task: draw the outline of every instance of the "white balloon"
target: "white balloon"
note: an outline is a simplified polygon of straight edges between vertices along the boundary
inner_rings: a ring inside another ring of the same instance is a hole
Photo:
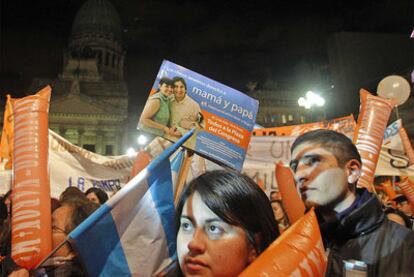
[[[406,102],[410,95],[411,90],[409,82],[404,78],[400,76],[396,75],[391,75],[386,77],[379,82],[377,90],[377,94],[382,97],[388,99],[394,99],[397,101],[397,105],[400,105]]]

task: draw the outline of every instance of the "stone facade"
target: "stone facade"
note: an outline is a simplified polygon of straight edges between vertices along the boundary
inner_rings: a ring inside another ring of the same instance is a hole
[[[47,85],[52,85],[52,93],[49,116],[49,128],[53,130],[73,143],[84,148],[103,155],[118,155],[124,153],[128,138],[128,91],[124,76],[124,66],[125,52],[122,47],[120,18],[112,4],[107,0],[88,0],[78,11],[73,24],[68,46],[63,55],[63,69],[56,79],[35,79],[32,84],[31,91],[35,91]]]
[[[300,124],[319,121],[324,119],[323,109],[312,108],[312,110],[307,110],[299,106],[297,101],[298,101],[299,96],[294,95],[289,91],[279,90],[281,91],[263,90],[250,94],[250,96],[258,100],[259,100],[259,110],[256,119],[256,123],[264,127],[272,127],[292,125]]]

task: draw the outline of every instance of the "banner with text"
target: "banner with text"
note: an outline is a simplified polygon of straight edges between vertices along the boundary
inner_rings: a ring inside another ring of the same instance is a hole
[[[327,129],[336,131],[344,134],[352,139],[354,134],[354,129],[356,125],[353,115],[343,117],[334,119],[326,121],[295,125],[287,126],[266,128],[256,129],[253,130],[253,136],[298,136],[309,131],[319,129]]]
[[[49,130],[49,163],[50,185],[51,196],[55,198],[59,198],[59,196],[67,187],[72,186],[78,187],[80,190],[85,191],[91,187],[98,187],[110,194],[118,190],[128,181],[135,156],[118,156],[108,157],[93,153],[75,145],[68,141],[51,130]],[[12,177],[11,170],[6,170],[2,169],[0,172],[0,194],[3,194],[9,190]]]
[[[376,170],[376,175],[395,176],[414,176],[414,165],[410,166],[410,162],[408,156],[406,155],[404,147],[399,132],[402,127],[402,123],[401,118],[388,126],[385,131],[383,142]]]

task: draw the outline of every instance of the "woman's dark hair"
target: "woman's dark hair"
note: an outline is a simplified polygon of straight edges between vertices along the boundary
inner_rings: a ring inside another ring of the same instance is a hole
[[[166,84],[168,86],[173,86],[173,83],[171,79],[167,77],[164,77],[160,79],[159,83],[160,87],[162,84]]]
[[[96,187],[91,187],[85,192],[85,196],[86,196],[90,193],[94,193],[97,197],[101,205],[102,204],[104,203],[109,199],[107,193],[101,189]]]
[[[393,207],[389,207],[385,209],[384,212],[386,215],[391,214],[395,214],[399,216],[403,219],[404,222],[406,227],[410,229],[412,229],[412,223],[409,217],[403,212],[397,209],[391,208]]]
[[[255,248],[258,253],[260,253],[279,236],[278,225],[274,217],[270,203],[266,195],[252,179],[238,172],[219,170],[204,173],[190,182],[181,195],[177,208],[177,230],[179,229],[180,223],[180,219],[184,205],[188,197],[197,191],[205,204],[217,215],[227,223],[241,227],[246,231],[248,239]]]
[[[69,222],[65,228],[65,233],[69,233],[74,229],[87,218],[91,214],[97,209],[99,208],[99,205],[88,200],[74,198],[67,201],[66,201],[64,205],[71,207],[72,211],[71,216]]]
[[[59,200],[61,205],[63,205],[63,203],[69,200],[76,198],[85,199],[87,200],[86,197],[82,191],[76,187],[70,186],[72,187],[67,187],[61,194]]]
[[[3,197],[4,200],[10,197],[12,192],[12,190],[11,190],[7,191],[7,192]]]

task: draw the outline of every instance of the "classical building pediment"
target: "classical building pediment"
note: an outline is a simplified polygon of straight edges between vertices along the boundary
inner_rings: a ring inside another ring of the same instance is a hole
[[[59,96],[54,98],[52,97],[50,108],[50,113],[55,113],[78,114],[89,114],[87,115],[96,114],[123,114],[127,111],[122,111],[114,106],[103,102],[93,98],[86,95],[78,94],[68,94],[70,95]]]

